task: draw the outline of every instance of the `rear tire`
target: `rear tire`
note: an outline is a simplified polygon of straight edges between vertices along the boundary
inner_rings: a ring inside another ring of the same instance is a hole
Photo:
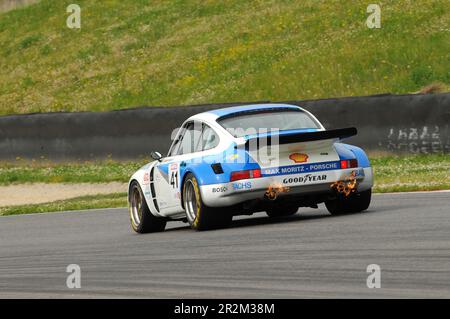
[[[142,192],[141,188],[137,182],[133,181],[130,187],[129,200],[129,206],[130,218],[132,229],[138,233],[144,233],[159,232],[164,230],[167,222],[164,218],[154,216],[150,211],[147,204]]]
[[[328,211],[333,215],[341,215],[349,213],[355,213],[360,212],[365,210],[369,207],[371,200],[371,189],[358,193],[354,193],[348,197],[342,197],[340,196],[333,200],[325,201],[326,206]]]
[[[183,185],[183,202],[187,219],[192,229],[197,230],[206,230],[223,228],[229,225],[232,219],[232,215],[226,212],[225,208],[213,208],[205,205],[202,200],[197,180],[193,174],[189,173],[188,174]]]
[[[296,214],[299,208],[300,207],[294,206],[289,206],[277,205],[266,210],[266,214],[271,218],[282,217],[290,216]]]

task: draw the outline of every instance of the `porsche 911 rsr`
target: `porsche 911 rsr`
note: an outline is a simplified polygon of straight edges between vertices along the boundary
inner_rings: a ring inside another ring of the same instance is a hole
[[[309,112],[298,106],[282,104],[259,104],[220,109],[198,114],[187,119],[178,131],[166,156],[152,151],[153,161],[139,169],[130,179],[128,195],[132,229],[139,233],[163,231],[168,220],[181,220],[188,222],[193,229],[202,230],[223,227],[230,223],[233,216],[265,211],[271,218],[295,214],[301,206],[317,208],[318,203],[324,203],[331,214],[342,214],[366,210],[370,204],[373,181],[372,169],[367,156],[361,148],[339,142],[357,133],[355,128],[328,130]]]

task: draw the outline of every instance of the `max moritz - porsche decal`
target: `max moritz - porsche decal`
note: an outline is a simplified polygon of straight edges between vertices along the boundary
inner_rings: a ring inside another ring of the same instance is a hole
[[[262,175],[265,176],[283,175],[290,174],[294,174],[310,172],[322,171],[340,169],[340,161],[332,161],[330,162],[325,162],[308,164],[298,165],[285,166],[281,167],[271,168],[262,169]]]

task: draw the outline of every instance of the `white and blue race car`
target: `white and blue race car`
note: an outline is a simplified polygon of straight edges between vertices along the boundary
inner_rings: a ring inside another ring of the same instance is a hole
[[[182,220],[189,223],[193,229],[202,230],[224,227],[237,215],[250,215],[264,210],[271,218],[295,214],[301,206],[317,208],[318,203],[324,203],[331,214],[340,214],[364,211],[369,207],[373,182],[373,175],[369,160],[364,151],[356,146],[340,143],[340,140],[357,134],[356,128],[328,130],[309,112],[298,106],[283,104],[257,104],[215,110],[198,114],[187,119],[178,131],[166,156],[152,151],[154,161],[139,169],[130,179],[128,192],[129,208],[132,228],[139,233],[162,231],[169,220]]]

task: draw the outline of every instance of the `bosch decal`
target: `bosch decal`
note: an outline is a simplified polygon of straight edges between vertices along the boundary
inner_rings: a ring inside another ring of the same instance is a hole
[[[215,193],[220,193],[225,192],[229,189],[225,186],[221,187],[216,187],[212,189],[212,192]]]

